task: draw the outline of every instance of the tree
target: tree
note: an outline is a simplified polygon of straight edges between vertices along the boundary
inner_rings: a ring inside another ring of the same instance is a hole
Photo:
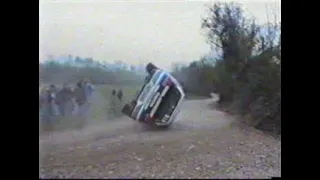
[[[79,58],[81,57],[76,56],[75,63],[59,63],[56,61],[48,61],[39,64],[39,78],[45,82],[49,83],[60,84],[68,82],[72,83],[76,82],[81,79],[86,78],[90,79],[93,83],[98,84],[134,84],[143,82],[143,77],[133,72],[126,71],[125,69],[121,69],[118,71],[114,72],[105,64],[99,63],[89,58],[85,59]],[[81,67],[76,66],[74,65],[79,65],[80,63]]]
[[[240,5],[235,3],[218,3],[213,5],[213,7],[209,7],[209,12],[207,18],[203,19],[202,28],[206,31],[207,37],[207,42],[211,45],[211,49],[219,51],[222,53],[223,67],[228,73],[224,73],[224,82],[216,86],[220,94],[221,100],[232,100],[232,96],[235,87],[232,86],[233,82],[237,80],[241,75],[243,69],[246,63],[251,56],[257,41],[257,35],[259,31],[259,27],[255,23],[253,19],[249,19],[245,17],[244,12]],[[230,82],[229,84],[225,83],[225,82]]]
[[[245,16],[243,10],[239,4],[233,3],[218,3],[209,8],[209,13],[207,18],[203,19],[202,27],[207,33],[207,41],[211,46],[213,50],[219,50],[222,54],[222,59],[216,63],[214,70],[216,78],[215,85],[220,96],[220,104],[235,104],[240,113],[253,115],[253,123],[261,128],[271,124],[278,132],[281,123],[280,112],[281,102],[281,38],[276,41],[277,37],[281,37],[281,31],[279,25],[269,23],[265,26],[257,25],[253,19]],[[277,58],[277,63],[273,60]]]
[[[202,28],[206,33],[207,43],[209,43],[214,54],[221,54],[221,56],[213,60],[207,57],[203,57],[198,60],[193,62],[187,67],[173,73],[184,85],[188,92],[200,95],[206,95],[213,91],[220,95],[220,99],[219,104],[223,107],[230,107],[243,115],[250,115],[252,118],[252,124],[261,129],[265,129],[282,133],[281,132],[281,32],[280,25],[274,25],[270,23],[264,26],[256,24],[253,18],[247,17],[239,4],[233,3],[217,3],[209,7],[208,16],[203,19],[202,24]]]
[[[68,60],[71,61],[73,60],[73,56],[69,54],[68,56]]]
[[[133,65],[131,65],[130,68],[131,71],[135,71],[136,69],[137,68]]]

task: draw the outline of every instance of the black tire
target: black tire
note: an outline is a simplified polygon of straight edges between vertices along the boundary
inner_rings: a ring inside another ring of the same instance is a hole
[[[169,129],[171,127],[172,123],[169,124],[164,126],[158,126],[159,129]]]
[[[121,112],[125,115],[129,117],[131,116],[131,109],[132,109],[130,105],[129,104],[125,104],[125,106],[123,107]]]
[[[151,75],[152,75],[155,70],[159,68],[152,63],[148,63],[146,66],[146,70],[150,76]]]
[[[160,130],[166,130],[170,128],[172,126],[173,122],[173,120],[170,124],[162,126],[158,126],[156,127]]]

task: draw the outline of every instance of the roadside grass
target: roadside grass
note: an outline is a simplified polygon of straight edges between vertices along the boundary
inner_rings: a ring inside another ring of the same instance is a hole
[[[121,110],[125,103],[127,103],[131,101],[139,90],[141,86],[137,85],[102,85],[97,88],[97,89],[101,95],[104,100],[102,101],[97,100],[98,103],[94,103],[92,108],[92,112],[90,117],[93,117],[93,120],[98,120],[105,119],[107,116],[107,119],[111,120],[117,117],[122,116]],[[111,94],[113,89],[117,91],[122,88],[123,93],[123,97],[121,103],[116,97],[114,101],[110,100],[112,99],[112,94]]]

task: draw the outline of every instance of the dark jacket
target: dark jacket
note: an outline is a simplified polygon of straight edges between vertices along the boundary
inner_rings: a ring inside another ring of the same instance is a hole
[[[57,94],[56,99],[56,103],[59,104],[65,103],[72,100],[74,97],[74,92],[69,88],[62,88]]]
[[[120,99],[121,100],[123,96],[123,94],[122,90],[119,90],[117,94],[118,99]]]
[[[80,105],[84,104],[87,100],[87,96],[84,88],[78,86],[78,88],[77,86],[74,92],[75,99],[78,105]]]

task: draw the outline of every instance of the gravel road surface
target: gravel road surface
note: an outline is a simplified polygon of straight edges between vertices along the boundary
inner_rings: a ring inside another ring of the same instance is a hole
[[[177,120],[169,130],[155,130],[140,125],[125,117],[120,118],[76,131],[67,131],[39,137],[39,177],[44,178],[266,178],[274,176],[281,176],[281,141],[275,139],[249,127],[241,126],[230,116],[220,111],[213,109],[208,104],[212,103],[212,99],[208,100],[189,100],[184,103]]]

